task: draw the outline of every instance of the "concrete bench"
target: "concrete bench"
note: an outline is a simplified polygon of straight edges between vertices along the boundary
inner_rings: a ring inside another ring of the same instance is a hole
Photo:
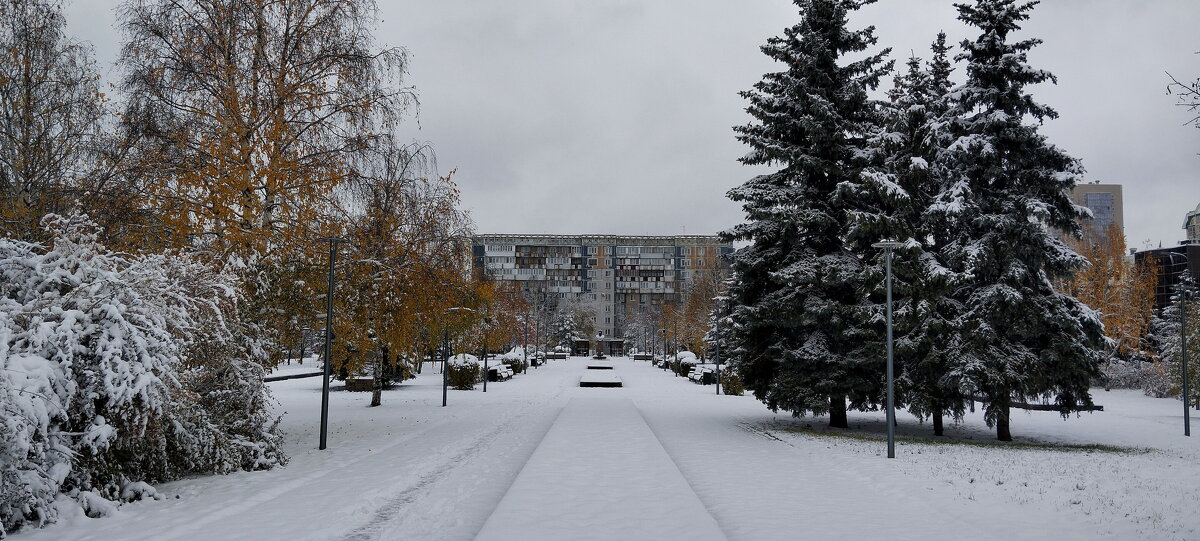
[[[622,387],[623,383],[621,379],[613,373],[605,371],[590,371],[581,378],[579,384],[580,387]]]

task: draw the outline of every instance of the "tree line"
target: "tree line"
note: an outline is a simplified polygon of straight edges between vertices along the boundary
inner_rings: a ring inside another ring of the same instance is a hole
[[[125,490],[133,482],[162,482],[192,474],[269,468],[286,463],[263,375],[323,331],[327,237],[343,238],[336,274],[333,370],[375,378],[374,406],[387,379],[407,377],[449,335],[481,334],[483,342],[512,330],[515,313],[501,290],[470,272],[471,221],[461,207],[452,174],[439,174],[431,146],[400,139],[397,129],[416,114],[417,94],[406,82],[408,52],[374,40],[377,9],[374,0],[123,0],[116,8],[123,40],[112,90],[104,88],[89,46],[68,35],[61,0],[2,0],[0,8],[0,268],[4,275],[0,350],[0,533],[55,521],[60,494],[76,500],[90,516],[105,514],[113,502],[140,496]]]

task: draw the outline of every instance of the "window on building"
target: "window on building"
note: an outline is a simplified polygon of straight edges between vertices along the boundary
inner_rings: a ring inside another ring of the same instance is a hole
[[[697,263],[697,266],[702,267],[704,267],[705,263],[705,260],[703,259],[699,259]]]

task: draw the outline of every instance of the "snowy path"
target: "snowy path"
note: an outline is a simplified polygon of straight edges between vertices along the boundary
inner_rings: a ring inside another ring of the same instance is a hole
[[[1193,512],[1200,495],[1200,439],[1180,436],[1178,401],[1146,398],[1134,390],[1097,394],[1106,411],[1064,421],[1051,411],[1018,415],[1013,424],[1017,439],[1151,447],[1145,453],[1108,453],[994,446],[900,443],[896,460],[883,459],[883,441],[813,434],[805,428],[824,426],[825,418],[796,419],[771,412],[751,397],[715,396],[713,387],[697,385],[641,362],[614,357],[612,372],[625,382],[622,388],[578,388],[588,361],[573,357],[476,391],[450,391],[449,407],[441,408],[441,375],[431,370],[385,394],[381,408],[367,408],[369,393],[331,393],[329,450],[316,450],[320,379],[314,378],[271,383],[282,407],[290,464],[278,470],[187,479],[158,486],[165,500],[129,504],[107,519],[68,517],[60,524],[11,536],[15,540],[121,540],[302,539],[323,540],[620,539],[820,540],[825,539],[1056,539],[1200,539],[1200,516]],[[990,441],[992,436],[976,413],[946,429],[961,441]],[[851,433],[882,433],[882,412],[850,412]],[[899,416],[901,436],[923,436],[930,430],[906,414]]]
[[[721,540],[725,537],[629,399],[621,397],[578,397],[568,404],[485,525],[477,541],[500,541],[516,539],[641,540],[686,539],[693,541]]]

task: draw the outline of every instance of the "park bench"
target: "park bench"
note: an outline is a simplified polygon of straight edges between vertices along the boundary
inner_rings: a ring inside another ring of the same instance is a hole
[[[688,379],[698,384],[707,385],[715,383],[716,377],[713,368],[696,366],[692,368],[688,375]]]
[[[650,361],[654,359],[654,356],[650,354],[634,354],[632,359],[636,361],[641,360]]]
[[[488,373],[488,381],[491,382],[503,381],[513,378],[513,371],[507,365],[500,364],[501,365],[489,366]]]

